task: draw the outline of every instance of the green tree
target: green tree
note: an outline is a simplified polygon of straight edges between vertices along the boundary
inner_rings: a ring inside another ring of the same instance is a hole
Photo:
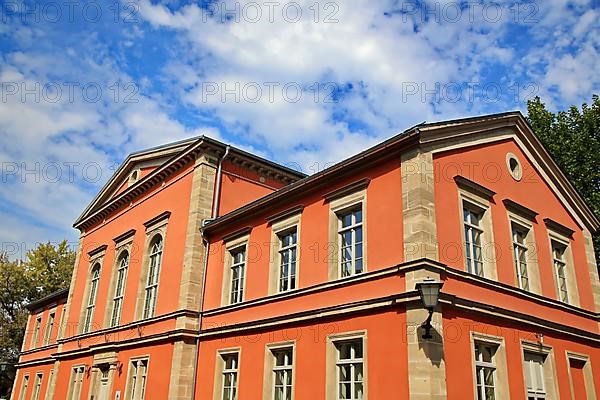
[[[35,249],[28,251],[25,260],[10,261],[6,254],[0,254],[0,361],[11,362],[17,361],[22,342],[27,320],[28,312],[25,306],[30,303],[69,285],[75,261],[75,252],[69,248],[66,240],[55,246],[49,242],[45,244],[39,244]]]
[[[6,254],[0,254],[0,361],[11,362],[15,362],[18,358],[19,353],[27,320],[28,313],[24,306],[31,293],[30,283],[25,272],[24,266],[19,262],[9,260]]]
[[[33,250],[28,251],[24,262],[30,282],[33,286],[30,288],[35,291],[30,295],[32,299],[38,299],[69,285],[75,261],[75,252],[70,249],[66,239],[56,246],[49,242],[45,244],[40,244]]]
[[[538,96],[528,102],[528,120],[535,132],[562,170],[569,176],[572,183],[596,216],[600,216],[600,99],[598,95],[592,95],[592,105],[585,103],[581,106],[581,110],[576,106],[571,106],[569,110],[556,113],[549,112]],[[593,236],[596,258],[600,262],[600,232],[596,232]]]

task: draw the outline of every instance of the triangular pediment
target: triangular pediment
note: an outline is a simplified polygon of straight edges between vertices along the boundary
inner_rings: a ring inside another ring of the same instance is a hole
[[[196,159],[201,154],[208,155],[211,163],[216,164],[221,157],[227,157],[227,162],[232,163],[238,167],[255,171],[261,175],[277,181],[280,185],[287,185],[307,176],[302,173],[205,136],[200,136],[183,141],[165,145],[130,154],[76,221],[73,226],[81,230],[103,220],[107,216],[125,205],[130,203],[139,196],[162,182],[176,171]]]
[[[174,157],[178,155],[188,147],[200,138],[195,137],[186,140],[152,148],[130,154],[118,168],[108,181],[78,219],[79,220],[101,208],[124,191],[141,179],[147,176]]]
[[[576,190],[566,175],[557,165],[534,132],[523,115],[519,111],[478,117],[418,125],[420,145],[429,151],[437,152],[465,148],[503,140],[512,139],[534,167],[538,174],[552,191],[564,207],[579,225],[593,231],[599,228],[599,221]]]

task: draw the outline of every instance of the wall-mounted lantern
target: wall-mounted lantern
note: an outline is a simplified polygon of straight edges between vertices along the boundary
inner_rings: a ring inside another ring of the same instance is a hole
[[[428,310],[429,314],[427,319],[421,326],[424,330],[423,339],[431,339],[432,337],[430,332],[432,327],[431,323],[433,312],[439,301],[439,294],[444,282],[433,279],[429,277],[420,282],[416,283],[415,287],[419,292],[424,307]]]

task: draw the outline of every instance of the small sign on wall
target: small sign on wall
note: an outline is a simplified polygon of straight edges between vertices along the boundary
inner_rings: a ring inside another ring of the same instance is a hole
[[[120,391],[116,391],[115,396],[115,400],[121,400],[121,393]]]

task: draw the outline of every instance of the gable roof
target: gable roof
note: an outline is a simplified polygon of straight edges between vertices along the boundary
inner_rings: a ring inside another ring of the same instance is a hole
[[[484,134],[494,135],[501,130],[509,130],[521,140],[541,166],[561,200],[571,208],[577,221],[592,231],[598,230],[600,222],[544,147],[525,118],[520,111],[507,112],[431,123],[424,122],[411,127],[387,140],[338,163],[320,172],[295,182],[216,219],[205,225],[204,229],[207,234],[221,230],[234,221],[238,223],[242,220],[254,217],[259,210],[265,210],[306,194],[308,190],[315,190],[346,174],[396,155],[398,151],[403,151],[419,146],[429,147],[438,145],[461,136],[467,138],[471,135]]]
[[[101,220],[115,210],[158,184],[163,180],[194,160],[199,153],[206,152],[217,157],[223,156],[226,148],[229,147],[228,161],[254,169],[285,184],[293,182],[306,176],[302,173],[208,137],[204,135],[131,153],[120,166],[73,224],[75,228],[82,229]],[[133,169],[139,165],[150,165],[156,168],[149,173],[119,192]]]

